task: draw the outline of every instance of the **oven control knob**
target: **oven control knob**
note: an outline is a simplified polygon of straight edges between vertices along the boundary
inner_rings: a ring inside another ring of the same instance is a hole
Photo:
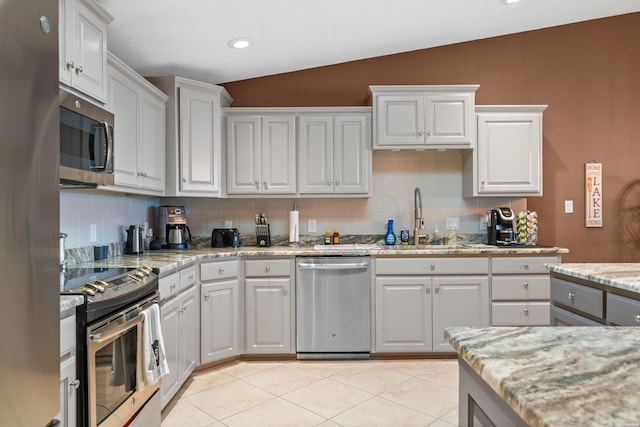
[[[95,290],[94,290],[86,285],[83,288],[83,292],[87,294],[87,295],[94,296],[95,294]]]
[[[143,271],[139,270],[136,270],[133,274],[141,279],[145,277],[146,277],[146,275]]]
[[[97,281],[93,283],[94,288],[95,287],[97,291],[103,293],[108,286],[109,285],[105,282],[101,280],[97,280]]]

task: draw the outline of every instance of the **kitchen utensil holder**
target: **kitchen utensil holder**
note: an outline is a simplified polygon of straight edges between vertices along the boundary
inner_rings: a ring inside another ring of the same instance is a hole
[[[257,224],[256,227],[256,239],[258,247],[270,247],[271,245],[270,228],[270,224]]]

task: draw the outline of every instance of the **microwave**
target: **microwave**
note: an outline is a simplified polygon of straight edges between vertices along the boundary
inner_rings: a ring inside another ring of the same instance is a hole
[[[61,88],[59,93],[60,127],[60,185],[81,185],[85,186],[114,185],[113,163],[114,143],[113,135],[114,127],[114,115],[107,111]]]

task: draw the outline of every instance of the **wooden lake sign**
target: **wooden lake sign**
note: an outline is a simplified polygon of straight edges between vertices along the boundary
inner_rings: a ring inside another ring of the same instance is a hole
[[[603,208],[602,203],[603,199],[602,176],[602,163],[585,163],[585,170],[586,209],[585,218],[585,223],[586,227],[603,227],[603,220],[602,216]]]

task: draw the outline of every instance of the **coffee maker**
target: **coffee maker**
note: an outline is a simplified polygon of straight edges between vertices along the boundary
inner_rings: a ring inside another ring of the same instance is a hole
[[[189,227],[187,225],[185,210],[183,206],[160,206],[158,214],[158,239],[163,242],[161,247],[169,249],[183,249],[187,248],[187,243],[192,241]]]
[[[487,243],[491,245],[507,245],[515,243],[514,221],[515,217],[513,210],[508,207],[497,207],[497,208],[486,211],[487,229]]]

